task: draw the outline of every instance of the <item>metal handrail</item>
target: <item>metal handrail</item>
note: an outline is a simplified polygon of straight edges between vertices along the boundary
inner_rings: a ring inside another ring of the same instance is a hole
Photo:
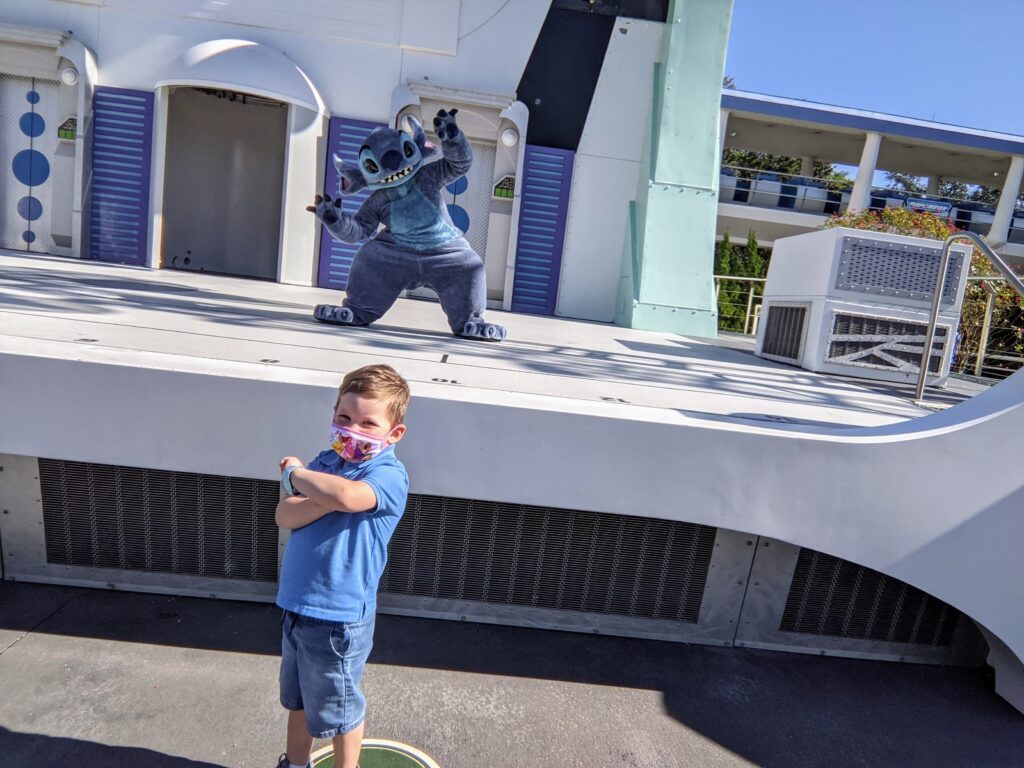
[[[931,357],[931,353],[950,256],[950,246],[958,239],[968,239],[980,250],[1019,294],[1024,298],[1024,283],[982,237],[971,231],[961,231],[948,236],[943,243],[931,314],[926,337],[915,396],[915,403],[922,402]],[[951,340],[947,339],[947,350]]]

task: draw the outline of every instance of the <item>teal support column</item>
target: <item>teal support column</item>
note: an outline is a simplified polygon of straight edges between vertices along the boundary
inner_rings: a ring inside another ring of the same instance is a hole
[[[719,144],[720,99],[733,0],[673,0],[667,20],[661,58],[654,71],[651,122],[641,166],[637,197],[630,205],[615,323],[619,325],[713,338],[717,332],[717,310],[714,297],[713,270],[720,165]]]

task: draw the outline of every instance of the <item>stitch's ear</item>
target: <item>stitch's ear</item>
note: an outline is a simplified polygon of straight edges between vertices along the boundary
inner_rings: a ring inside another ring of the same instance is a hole
[[[427,137],[420,122],[413,115],[407,115],[403,118],[401,130],[412,138],[419,148],[424,161],[437,153],[437,148]]]
[[[333,162],[339,174],[339,191],[341,195],[350,195],[358,192],[367,186],[366,181],[362,174],[358,168],[345,162],[338,154],[333,154]]]

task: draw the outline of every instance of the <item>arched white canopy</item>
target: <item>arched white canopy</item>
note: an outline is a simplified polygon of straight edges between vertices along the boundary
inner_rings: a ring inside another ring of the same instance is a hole
[[[324,103],[316,88],[304,72],[282,52],[256,42],[237,39],[218,39],[194,45],[185,51],[172,62],[157,87],[186,85],[239,91],[291,103],[326,115]]]

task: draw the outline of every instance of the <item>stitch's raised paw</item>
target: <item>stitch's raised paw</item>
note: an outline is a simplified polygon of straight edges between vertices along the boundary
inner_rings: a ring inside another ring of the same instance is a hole
[[[433,120],[434,127],[437,134],[441,141],[451,141],[457,138],[461,132],[456,122],[456,115],[459,109],[455,108],[448,111],[441,108]]]
[[[326,304],[320,304],[315,307],[313,314],[315,319],[321,322],[338,325],[360,325],[356,321],[353,311],[349,308]]]
[[[465,338],[495,342],[500,342],[506,338],[507,332],[503,326],[478,320],[470,320],[464,326],[460,336]]]
[[[314,199],[314,206],[306,206],[306,210],[313,213],[324,223],[329,225],[336,223],[339,219],[339,210],[342,204],[342,200],[340,197],[333,200],[329,195],[316,195]]]

